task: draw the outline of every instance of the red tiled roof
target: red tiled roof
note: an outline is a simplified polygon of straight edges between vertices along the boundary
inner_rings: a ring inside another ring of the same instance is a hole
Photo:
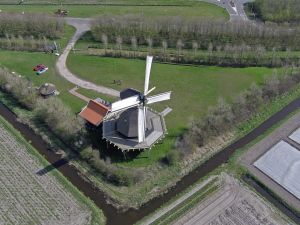
[[[90,100],[87,106],[81,111],[79,115],[84,119],[96,126],[100,126],[99,125],[103,120],[103,119],[106,115],[109,109],[108,107],[100,103],[93,100]]]

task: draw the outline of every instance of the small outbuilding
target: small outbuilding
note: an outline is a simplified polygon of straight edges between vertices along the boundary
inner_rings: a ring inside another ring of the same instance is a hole
[[[42,85],[38,90],[40,95],[44,97],[46,97],[54,95],[57,93],[55,85],[50,83],[46,83]]]
[[[109,110],[109,107],[106,105],[101,103],[94,100],[90,100],[88,104],[82,110],[79,114],[81,117],[87,121],[95,126],[99,126],[103,120],[103,119],[107,114]]]

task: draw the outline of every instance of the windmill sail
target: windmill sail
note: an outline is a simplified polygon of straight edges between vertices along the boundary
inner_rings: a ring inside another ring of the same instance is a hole
[[[138,106],[140,103],[140,99],[139,95],[135,95],[137,96],[133,96],[116,102],[112,103],[110,112],[115,112],[121,110],[122,110],[133,107]]]
[[[154,103],[163,101],[168,100],[171,98],[171,91],[169,92],[167,92],[160,94],[148,97],[147,98],[147,104],[152,104]]]
[[[151,71],[152,59],[153,61],[153,56],[147,56],[146,68],[145,77],[144,91],[144,95],[147,95],[149,86],[150,75]]]
[[[139,107],[138,110],[138,139],[139,143],[143,142],[145,139],[145,126],[146,122],[145,107]]]

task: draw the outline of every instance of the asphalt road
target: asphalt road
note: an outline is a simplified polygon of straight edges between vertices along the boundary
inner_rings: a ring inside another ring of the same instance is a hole
[[[244,5],[245,3],[255,1],[253,0],[202,0],[213,4],[214,4],[226,9],[230,16],[230,21],[237,21],[241,20],[243,21],[248,20],[244,10]],[[230,3],[233,2],[233,4]]]

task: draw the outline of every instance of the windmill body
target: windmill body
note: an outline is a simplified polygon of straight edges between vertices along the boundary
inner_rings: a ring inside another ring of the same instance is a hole
[[[122,91],[120,95],[121,99],[119,101],[112,103],[109,111],[103,121],[103,138],[107,140],[110,143],[125,151],[128,150],[152,148],[159,140],[163,139],[166,133],[166,129],[164,117],[165,115],[157,112],[150,107],[150,105],[162,101],[169,100],[171,96],[171,92],[166,92],[161,94],[150,96],[149,95],[155,88],[155,87],[149,90],[149,84],[152,61],[152,57],[148,56],[147,59],[145,79],[144,90],[143,92],[130,88]]]

